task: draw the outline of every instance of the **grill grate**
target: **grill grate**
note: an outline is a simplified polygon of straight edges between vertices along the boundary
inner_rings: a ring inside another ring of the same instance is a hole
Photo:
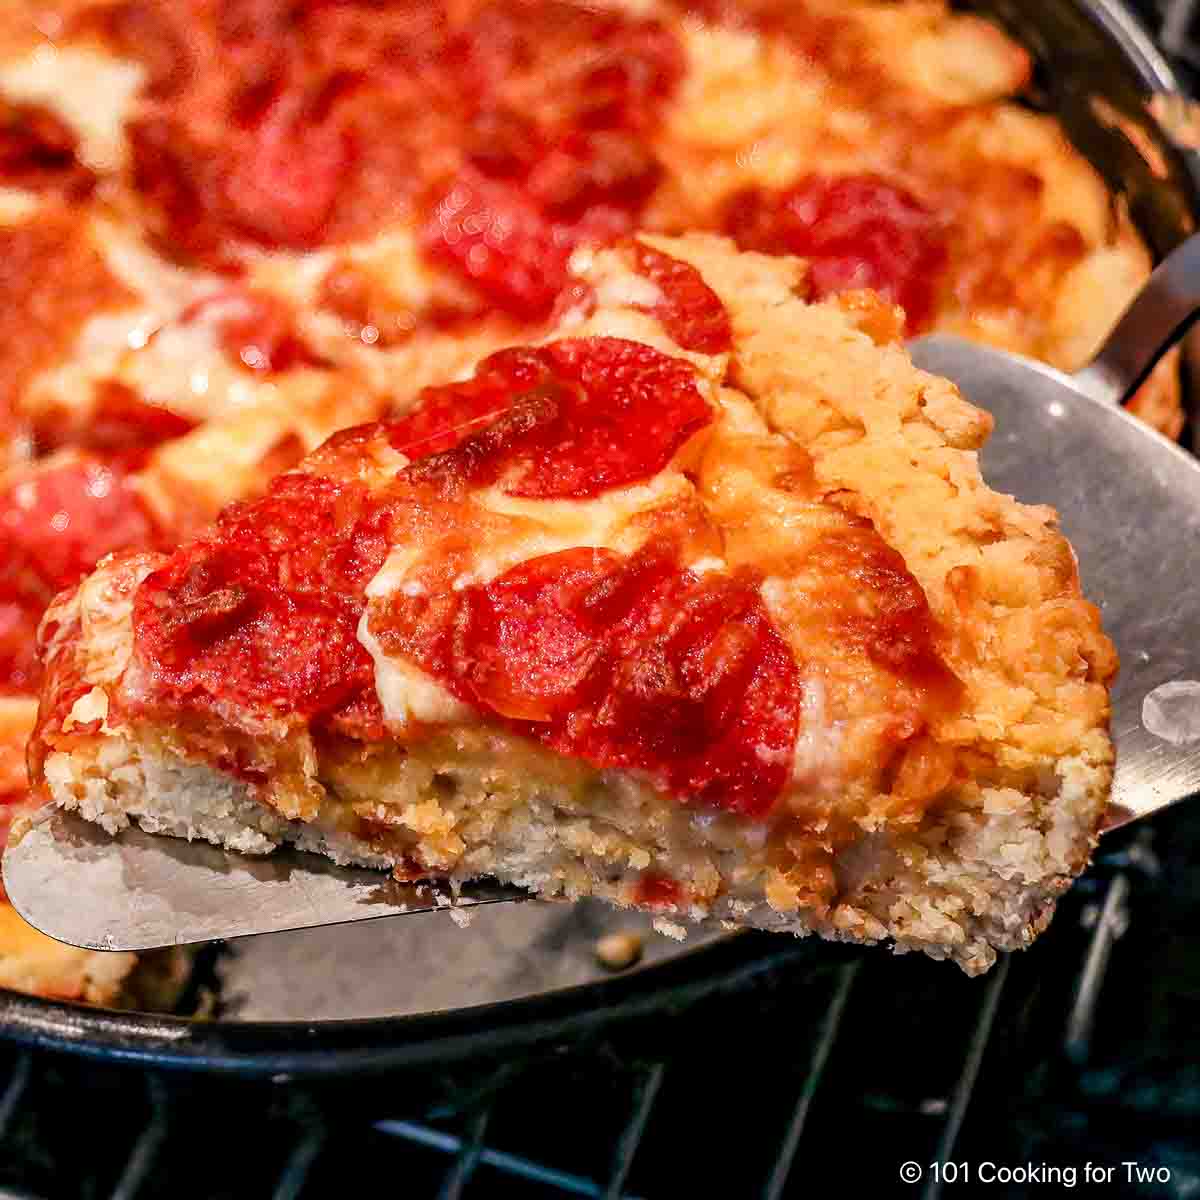
[[[810,1064],[777,1157],[770,1173],[764,1194],[765,1200],[776,1200],[783,1195],[786,1184],[791,1172],[810,1109],[844,1015],[851,986],[857,974],[857,964],[850,964],[840,971],[832,992],[825,1016],[812,1048]]]
[[[1195,0],[1159,0],[1154,4],[1144,4],[1140,6],[1151,27],[1157,28],[1161,45],[1169,54],[1196,69],[1200,69],[1200,4]]]
[[[317,1088],[149,1073],[40,1052],[12,1051],[0,1063],[0,1196],[137,1200],[261,1197],[312,1200],[354,1183],[394,1187],[399,1174],[412,1197],[580,1197],[639,1200],[704,1191],[736,1162],[744,1194],[781,1200],[845,1177],[846,1129],[865,1150],[851,1165],[855,1181],[887,1189],[904,1161],[1021,1160],[1041,1145],[1044,1161],[1063,1161],[1062,1138],[1078,1137],[1096,1107],[1129,1121],[1119,1097],[1141,1070],[1123,1028],[1139,1016],[1126,1006],[1143,982],[1129,969],[1180,947],[1174,935],[1200,917],[1200,823],[1193,817],[1162,836],[1175,856],[1161,867],[1144,829],[1112,849],[1066,901],[1052,929],[1030,952],[1004,960],[983,980],[969,980],[947,965],[832,949],[827,965],[760,980],[751,990],[713,999],[685,1017],[589,1046],[564,1048],[461,1081],[448,1102],[423,1100],[421,1081],[410,1077]],[[1200,1117],[1200,1077],[1173,1098],[1181,1121]],[[932,1200],[942,1194],[936,1178],[907,1193]],[[1093,1146],[1077,1161],[1120,1161]],[[1178,1045],[1169,1022],[1159,1022],[1172,1050]],[[1193,939],[1190,961],[1200,968],[1200,938]],[[1163,920],[1179,904],[1185,925]]]

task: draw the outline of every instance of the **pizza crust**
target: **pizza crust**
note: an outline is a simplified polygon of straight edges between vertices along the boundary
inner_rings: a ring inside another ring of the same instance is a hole
[[[797,907],[785,881],[729,887],[711,901],[663,913],[688,924],[716,922],[849,942],[889,942],[896,952],[919,951],[978,975],[994,963],[997,951],[1026,949],[1050,921],[1056,901],[1086,864],[1106,798],[1112,769],[1101,744],[1095,754],[1062,760],[1046,794],[1032,797],[1014,789],[988,789],[981,795],[982,810],[952,814],[910,836],[871,835],[840,854],[833,864],[843,884],[839,902],[823,914]],[[552,898],[598,897],[619,905],[634,904],[639,882],[651,864],[693,889],[736,879],[741,854],[697,837],[677,819],[677,810],[654,800],[643,785],[616,772],[589,782],[586,790],[545,783],[535,767],[512,807],[478,844],[464,840],[455,866],[438,875],[454,883],[487,875]],[[342,863],[382,869],[397,866],[395,857],[344,831],[286,819],[254,798],[247,786],[200,763],[121,742],[119,762],[110,752],[91,763],[86,753],[52,755],[46,762],[46,784],[54,801],[116,834],[132,821],[148,832],[204,840],[243,854],[264,854],[286,844]],[[449,751],[438,769],[459,788],[457,803],[447,804],[442,791],[410,779],[386,783],[387,811],[403,813],[400,824],[430,848],[457,829],[470,811],[495,802],[497,767],[464,765],[462,747]],[[497,762],[537,762],[537,747],[510,743],[488,747]],[[660,836],[646,843],[646,813],[630,806],[630,792],[638,792]],[[637,828],[628,834],[619,827],[622,818]]]

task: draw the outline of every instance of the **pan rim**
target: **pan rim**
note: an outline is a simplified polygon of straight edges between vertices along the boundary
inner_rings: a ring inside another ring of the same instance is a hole
[[[288,1081],[295,1079],[344,1078],[437,1064],[443,1066],[495,1052],[546,1045],[590,1034],[614,1022],[654,1018],[668,1009],[679,1014],[716,995],[748,986],[759,978],[802,965],[812,978],[862,956],[868,948],[748,931],[691,949],[667,962],[637,972],[514,999],[423,1014],[311,1021],[209,1021],[181,1016],[91,1007],[0,990],[0,1036],[28,1048],[57,1050],[116,1063]],[[320,1037],[321,1045],[303,1044]]]

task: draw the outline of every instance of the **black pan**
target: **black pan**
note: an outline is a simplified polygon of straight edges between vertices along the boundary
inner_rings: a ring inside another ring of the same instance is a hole
[[[823,971],[861,951],[768,935],[695,936],[682,947],[643,928],[648,948],[642,965],[619,977],[606,976],[590,952],[598,934],[638,921],[596,905],[525,905],[502,905],[477,912],[469,930],[450,929],[445,914],[396,918],[362,925],[244,940],[216,963],[226,1007],[220,1019],[207,1021],[85,1008],[0,991],[0,1036],[86,1055],[141,1064],[277,1077],[338,1077],[504,1055],[587,1036],[617,1021],[662,1020],[725,990],[765,980]],[[1133,18],[1116,0],[982,0],[969,6],[997,21],[1033,52],[1038,66],[1027,103],[1059,116],[1075,144],[1094,162],[1160,256],[1192,230],[1199,205],[1200,156],[1174,146],[1146,108],[1151,97],[1179,97],[1174,74]]]

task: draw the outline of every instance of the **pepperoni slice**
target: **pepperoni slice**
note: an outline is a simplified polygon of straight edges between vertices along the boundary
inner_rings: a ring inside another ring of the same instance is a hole
[[[6,579],[0,585],[0,694],[26,694],[36,690],[41,676],[37,655],[37,632],[44,605],[38,598],[25,592],[19,580]],[[0,567],[7,576],[8,569]]]
[[[642,129],[654,123],[660,102],[672,93],[685,71],[685,56],[677,37],[659,21],[634,19],[616,11],[553,0],[494,0],[483,5],[454,39],[447,58],[457,69],[464,92],[482,106],[516,80],[541,82],[552,77],[556,86],[537,107],[551,110],[546,116],[565,127]]]
[[[114,0],[98,7],[87,6],[74,20],[81,33],[100,36],[122,57],[140,60],[146,72],[143,94],[152,97],[170,96],[182,86],[196,67],[180,13],[171,9],[183,7],[162,5],[156,0]]]
[[[519,320],[544,320],[568,280],[568,261],[573,250],[582,244],[601,245],[628,233],[659,177],[659,166],[638,140],[620,132],[575,133],[548,148],[529,169],[525,181],[489,177],[473,167],[464,167],[432,207],[432,215],[422,230],[421,245],[428,259],[453,269],[472,283],[493,305]],[[510,150],[501,150],[501,175],[511,170]]]
[[[116,458],[127,468],[138,465],[150,450],[166,441],[182,436],[194,428],[195,422],[158,405],[147,403],[131,388],[114,379],[97,383],[92,408],[84,415],[61,409],[51,409],[37,414],[33,424],[33,433],[37,450],[41,455],[66,446],[90,450],[108,460]]]
[[[35,634],[43,611],[56,592],[77,583],[105,554],[122,549],[142,548],[158,541],[158,532],[132,488],[124,466],[87,455],[78,460],[32,474],[0,492],[0,690],[27,692],[41,676],[35,657]]]
[[[118,385],[103,390],[89,426],[83,430],[63,422],[37,428],[39,445],[45,446],[44,433],[60,434],[67,443],[87,442],[101,453],[87,454],[64,464],[35,471],[0,491],[0,693],[26,693],[36,688],[42,675],[36,654],[36,633],[43,612],[55,593],[78,582],[105,554],[161,543],[161,534],[132,488],[129,472],[144,455],[146,447],[177,431],[172,414],[146,406]]]
[[[228,356],[248,371],[266,373],[282,372],[298,366],[321,366],[325,361],[311,349],[297,331],[295,314],[284,301],[267,293],[251,289],[231,289],[197,302],[183,314],[183,321],[210,320],[217,326],[222,346]]]
[[[661,172],[657,161],[640,138],[626,131],[604,129],[591,131],[575,130],[565,135],[545,151],[529,169],[526,186],[530,197],[555,219],[580,222],[573,239],[579,241],[604,235],[608,227],[631,226],[633,214],[640,210],[658,182]]]
[[[93,24],[124,53],[148,66],[148,85],[140,111],[128,127],[135,184],[158,215],[159,231],[176,251],[222,270],[234,267],[245,242],[306,248],[326,239],[351,240],[370,235],[397,215],[397,200],[424,186],[419,146],[435,156],[454,141],[455,103],[446,103],[436,67],[444,39],[445,14],[440,4],[348,0],[335,4],[299,4],[284,0],[228,0],[221,4],[190,0],[164,5],[124,0],[110,19]]]
[[[236,159],[224,188],[230,219],[255,239],[269,245],[308,247],[320,243],[337,197],[351,168],[353,152],[348,136],[334,123],[316,123],[294,95],[284,94],[264,115],[242,155]]]
[[[567,281],[567,262],[572,249],[582,244],[601,244],[628,233],[659,180],[660,167],[646,136],[683,72],[683,54],[674,36],[661,24],[567,4],[497,4],[487,5],[456,41],[462,79],[477,107],[465,124],[462,138],[469,162],[434,197],[422,241],[427,256],[469,280],[493,305],[521,320],[545,320]],[[555,84],[533,117],[502,99],[515,79],[554,78]]]
[[[532,559],[489,583],[457,593],[441,611],[441,637],[429,638],[422,599],[396,596],[388,615],[388,628],[398,645],[463,699],[502,718],[518,732],[600,767],[619,766],[646,769],[662,788],[685,799],[751,817],[764,817],[789,778],[799,717],[800,676],[791,650],[771,624],[753,578],[694,573],[678,566],[671,546],[653,545],[628,560],[606,550],[575,549]]]
[[[572,245],[627,234],[660,173],[647,136],[684,71],[684,55],[676,37],[662,24],[571,3],[500,0],[463,6],[412,0],[293,3],[289,0],[183,1],[167,7],[123,0],[92,27],[148,66],[148,89],[129,133],[135,182],[174,249],[218,268],[235,267],[245,243],[306,248],[322,242],[359,240],[409,215],[411,203],[425,197],[426,247],[431,256],[477,285],[482,297],[524,321],[548,316]]]
[[[568,229],[556,227],[519,188],[507,182],[491,180],[468,168],[459,174],[452,187],[433,205],[433,214],[421,233],[422,246],[429,259],[454,268],[471,281],[489,300],[518,319],[539,320],[548,314],[567,277],[567,263],[575,242]]]
[[[72,130],[56,115],[41,106],[11,104],[0,98],[0,182],[7,186],[34,191],[52,191],[70,199],[78,199],[88,194],[95,186],[95,175],[77,159],[78,140]]]
[[[708,354],[720,354],[732,348],[732,330],[728,314],[720,300],[695,268],[688,264],[635,241],[633,251],[636,271],[658,286],[662,296],[652,310],[675,342],[686,350]]]
[[[156,530],[133,487],[130,478],[121,465],[86,456],[77,461],[33,474],[0,493],[0,558],[8,575],[19,574],[37,581],[47,602],[55,592],[78,582],[106,554],[119,549],[142,548],[155,542]]]
[[[664,468],[687,439],[711,422],[713,413],[697,388],[694,367],[645,345],[615,338],[568,339],[542,347],[502,351],[482,361],[472,381],[429,391],[415,413],[392,426],[391,443],[410,454],[421,437],[432,448],[443,438],[456,438],[454,446],[416,463],[400,476],[412,483],[433,485],[445,492],[499,481],[508,494],[529,497],[581,499],[649,478]],[[488,413],[500,414],[478,432],[472,432]]]
[[[814,175],[777,194],[753,190],[735,197],[726,213],[725,226],[741,248],[775,254],[794,254],[809,259],[813,292],[818,298],[852,288],[873,288],[906,310],[909,333],[927,327],[933,315],[938,279],[946,263],[942,220],[906,190],[873,174],[832,178]]]
[[[513,391],[506,374],[485,369],[490,359],[479,365],[475,378],[457,384],[425,388],[414,410],[404,417],[392,422],[389,427],[389,440],[395,448],[414,460],[448,451],[507,412],[513,405]]]
[[[464,129],[464,148],[467,161],[488,177],[499,179],[523,179],[545,150],[541,131],[531,118],[500,103],[485,103],[469,120]]]
[[[585,67],[578,82],[581,123],[593,127],[644,129],[655,122],[659,103],[672,94],[686,70],[686,59],[681,45],[673,33],[662,24],[653,20],[631,21],[612,14],[599,14],[604,27],[592,35]]]
[[[910,685],[928,693],[934,701],[958,701],[962,687],[937,651],[936,625],[925,593],[906,565],[902,556],[885,542],[873,528],[866,526],[817,540],[803,564],[823,580],[842,581],[840,604],[826,610],[830,631],[847,651],[863,653]]]
[[[182,549],[143,583],[134,600],[135,651],[162,691],[220,709],[230,704],[257,711],[328,717],[343,706],[360,704],[373,687],[371,660],[355,636],[365,587],[387,555],[389,509],[372,500],[361,485],[294,473],[275,479],[263,500],[227,508],[214,535]]]
[[[601,549],[576,549],[533,560],[506,573],[486,587],[475,589],[465,600],[468,662],[450,667],[462,676],[462,686],[474,701],[507,718],[549,722],[569,709],[605,647],[586,608],[588,595],[600,580],[619,569],[620,556]]]

